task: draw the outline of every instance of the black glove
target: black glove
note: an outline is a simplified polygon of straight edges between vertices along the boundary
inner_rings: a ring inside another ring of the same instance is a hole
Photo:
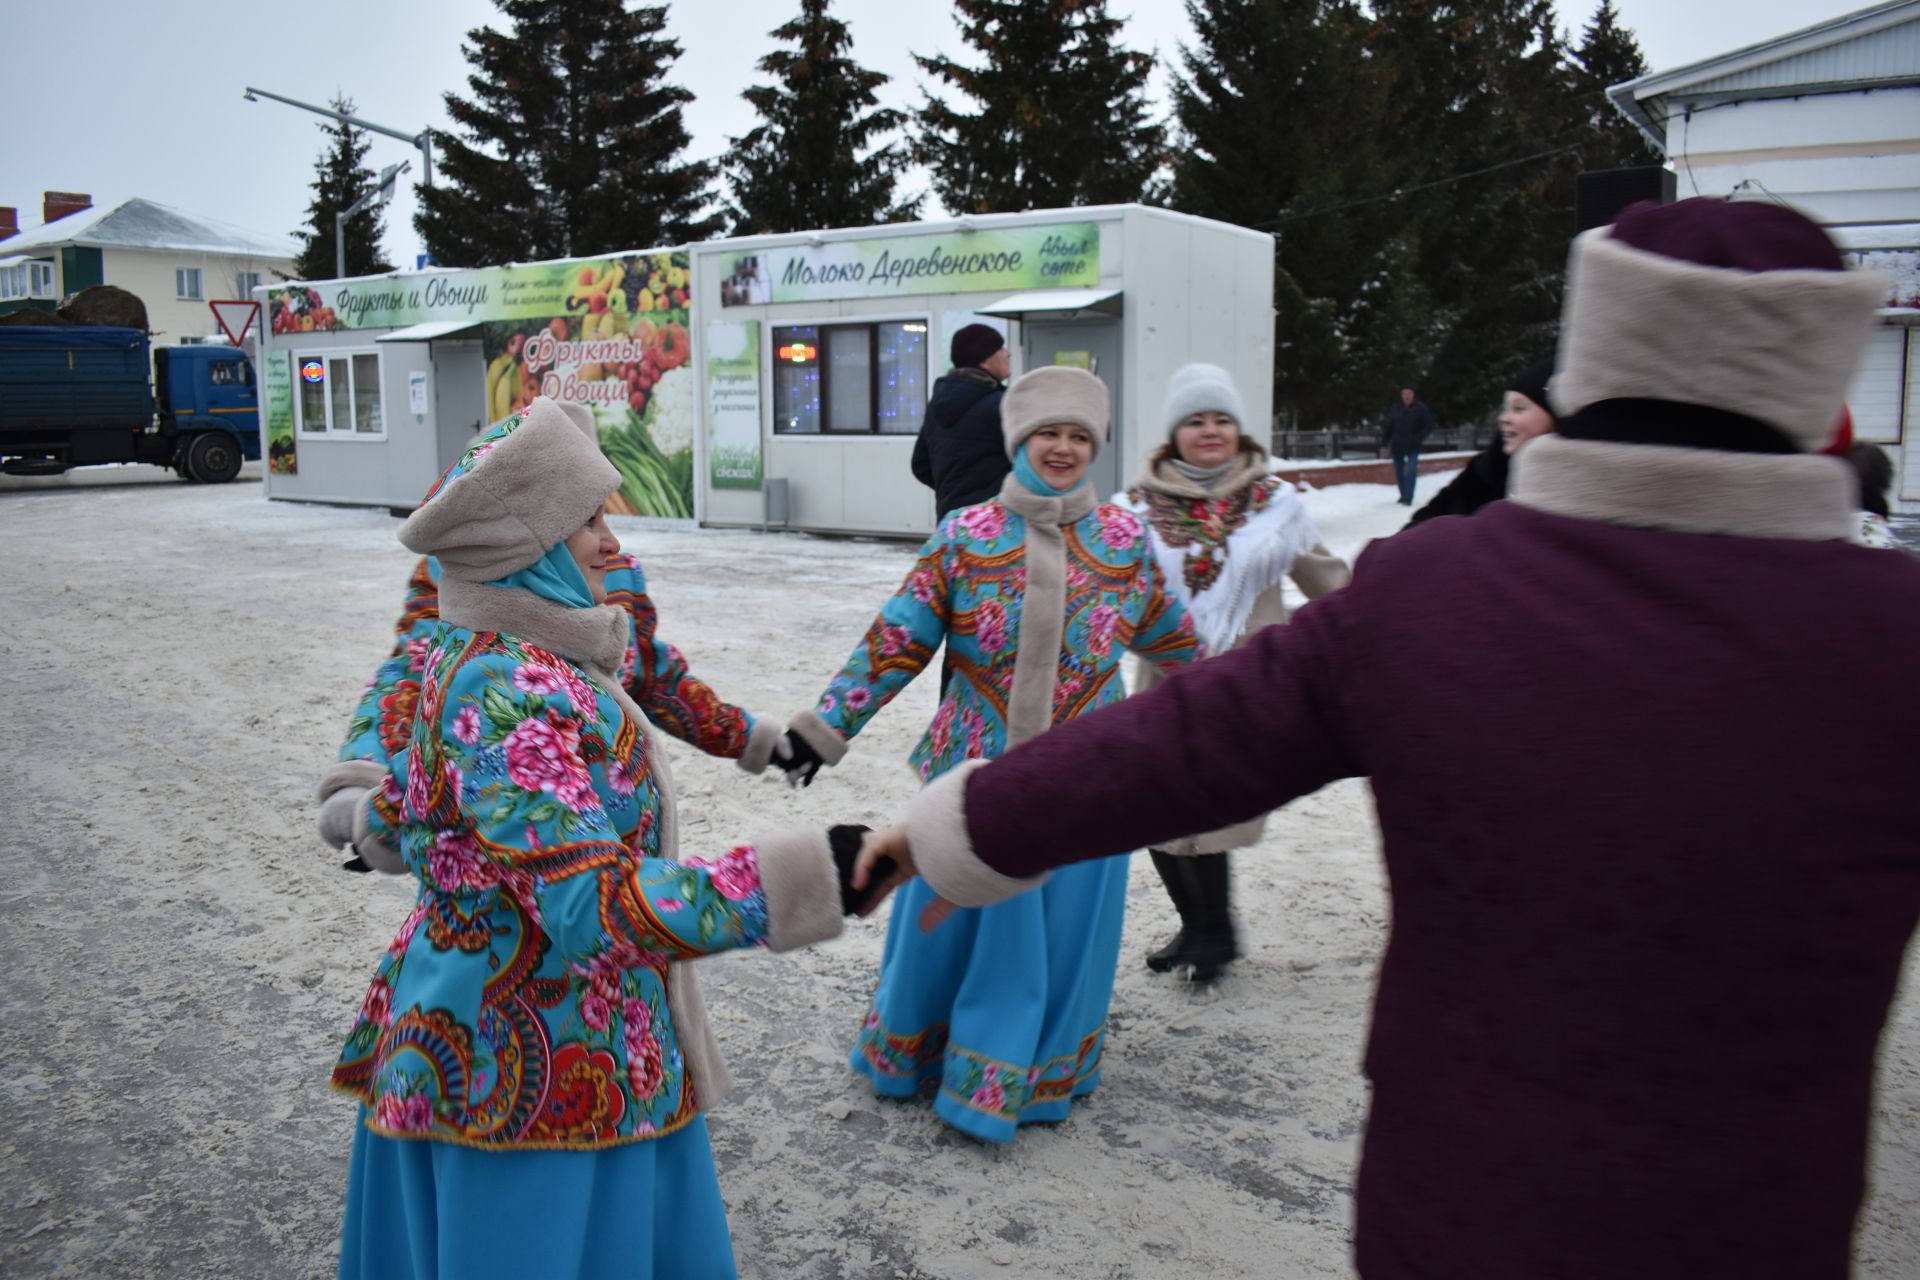
[[[875,898],[887,879],[893,874],[897,864],[889,857],[881,858],[871,871],[867,888],[855,891],[851,883],[855,862],[862,846],[864,835],[872,829],[863,825],[839,825],[830,828],[828,835],[838,876],[843,914],[854,915]]]
[[[808,786],[825,762],[815,749],[801,736],[790,729],[784,733],[783,744],[784,750],[776,753],[775,763],[783,770],[789,786],[796,788]]]

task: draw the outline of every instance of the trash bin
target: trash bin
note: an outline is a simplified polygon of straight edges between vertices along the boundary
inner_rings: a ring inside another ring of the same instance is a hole
[[[763,530],[775,527],[786,528],[790,522],[790,503],[789,482],[786,477],[763,479]]]

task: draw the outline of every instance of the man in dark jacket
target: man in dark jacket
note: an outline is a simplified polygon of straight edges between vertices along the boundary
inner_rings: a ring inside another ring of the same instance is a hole
[[[1856,488],[1842,460],[1822,456],[1885,287],[1845,263],[1820,228],[1785,206],[1698,199],[1633,209],[1573,242],[1553,393],[1559,425],[1515,454],[1508,498],[1469,520],[1439,520],[1369,546],[1347,586],[1147,693],[1054,728],[998,759],[953,770],[915,796],[904,828],[871,837],[862,860],[888,853],[960,906],[984,905],[1027,887],[1044,869],[1242,820],[1344,777],[1370,776],[1392,902],[1365,1060],[1372,1092],[1355,1197],[1356,1269],[1365,1280],[1459,1277],[1475,1280],[1845,1280],[1868,1161],[1875,1052],[1920,910],[1920,840],[1911,815],[1920,768],[1920,675],[1908,647],[1858,637],[1920,634],[1920,562],[1849,545]],[[1462,748],[1498,790],[1458,784]]]
[[[986,501],[997,495],[1010,468],[1000,418],[1000,405],[1012,361],[1002,333],[985,324],[970,324],[954,333],[949,349],[953,367],[935,382],[912,458],[913,476],[935,491],[937,518],[944,519],[951,511]]]
[[[1435,422],[1427,406],[1417,399],[1414,387],[1407,386],[1400,389],[1400,401],[1388,410],[1382,425],[1381,449],[1391,453],[1396,481],[1401,495],[1398,502],[1411,507],[1418,474],[1418,457],[1421,444],[1435,428]]]

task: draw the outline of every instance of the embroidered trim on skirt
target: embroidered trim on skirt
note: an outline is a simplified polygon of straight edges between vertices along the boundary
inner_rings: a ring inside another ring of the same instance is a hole
[[[941,1082],[933,1106],[944,1122],[979,1139],[1009,1144],[1022,1123],[1066,1120],[1073,1099],[1096,1088],[1123,924],[1130,857],[1119,856],[1058,869],[1042,887],[991,907],[957,911],[930,935],[918,931],[917,916],[933,895],[923,880],[912,880],[895,894],[878,990],[849,1058],[882,1096],[912,1097],[927,1079]]]

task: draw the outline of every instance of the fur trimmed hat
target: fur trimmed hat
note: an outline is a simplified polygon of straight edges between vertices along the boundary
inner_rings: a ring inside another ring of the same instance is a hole
[[[1214,411],[1228,414],[1244,434],[1246,422],[1245,410],[1229,373],[1216,365],[1196,363],[1179,368],[1170,378],[1161,417],[1170,441],[1179,424],[1199,412]]]
[[[399,541],[413,552],[438,557],[444,576],[471,582],[490,582],[531,565],[591,520],[621,481],[621,475],[583,431],[580,418],[549,398],[541,397],[476,438],[399,529]]]
[[[1655,400],[1717,409],[1764,423],[1804,452],[1825,446],[1885,292],[1870,274],[1848,269],[1824,231],[1799,213],[1776,204],[1695,198],[1668,205],[1635,205],[1615,223],[1577,236],[1570,252],[1556,368],[1552,379],[1553,411],[1563,419],[1599,402],[1618,399]]]
[[[1088,371],[1068,366],[1045,366],[1023,374],[1009,385],[1000,404],[1002,424],[1008,458],[1014,458],[1022,443],[1044,424],[1070,424],[1084,427],[1093,433],[1095,457],[1109,436],[1110,396],[1104,381]]]
[[[955,332],[950,341],[950,356],[952,365],[956,368],[977,367],[1006,346],[1006,339],[1001,332],[986,324],[974,323],[965,326]]]

